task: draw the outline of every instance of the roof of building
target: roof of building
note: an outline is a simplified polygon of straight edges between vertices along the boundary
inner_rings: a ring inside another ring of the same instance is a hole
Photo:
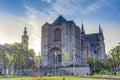
[[[53,23],[53,25],[61,25],[63,21],[64,22],[67,22],[65,18],[64,17],[60,15]]]
[[[95,33],[91,34],[87,34],[83,37],[86,39],[90,42],[98,42],[99,40],[99,33]]]

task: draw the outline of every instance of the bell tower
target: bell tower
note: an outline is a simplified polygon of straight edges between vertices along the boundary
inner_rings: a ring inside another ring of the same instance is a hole
[[[23,45],[25,45],[28,49],[29,41],[28,43],[29,38],[27,34],[27,28],[25,27],[23,32],[24,34],[22,36],[22,41],[21,41]]]

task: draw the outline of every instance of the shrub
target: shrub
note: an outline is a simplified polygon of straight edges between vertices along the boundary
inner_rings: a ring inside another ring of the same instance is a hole
[[[103,69],[103,70],[100,71],[99,74],[110,74],[108,71]]]

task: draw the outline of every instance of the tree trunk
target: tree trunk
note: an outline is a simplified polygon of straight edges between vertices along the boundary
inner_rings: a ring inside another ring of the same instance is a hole
[[[8,66],[8,73],[10,76],[11,72],[11,68],[12,67]]]
[[[118,64],[118,70],[117,71],[119,76],[119,62]]]
[[[15,74],[17,70],[16,69],[16,65],[14,65],[14,72]]]
[[[114,69],[113,64],[111,68],[111,72],[113,75]]]
[[[117,64],[115,62],[115,69],[114,74],[118,73],[117,72]]]

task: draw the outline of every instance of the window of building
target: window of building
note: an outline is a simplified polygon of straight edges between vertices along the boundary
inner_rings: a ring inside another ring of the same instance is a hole
[[[61,41],[61,31],[58,27],[54,32],[54,40],[55,42],[60,41]]]

